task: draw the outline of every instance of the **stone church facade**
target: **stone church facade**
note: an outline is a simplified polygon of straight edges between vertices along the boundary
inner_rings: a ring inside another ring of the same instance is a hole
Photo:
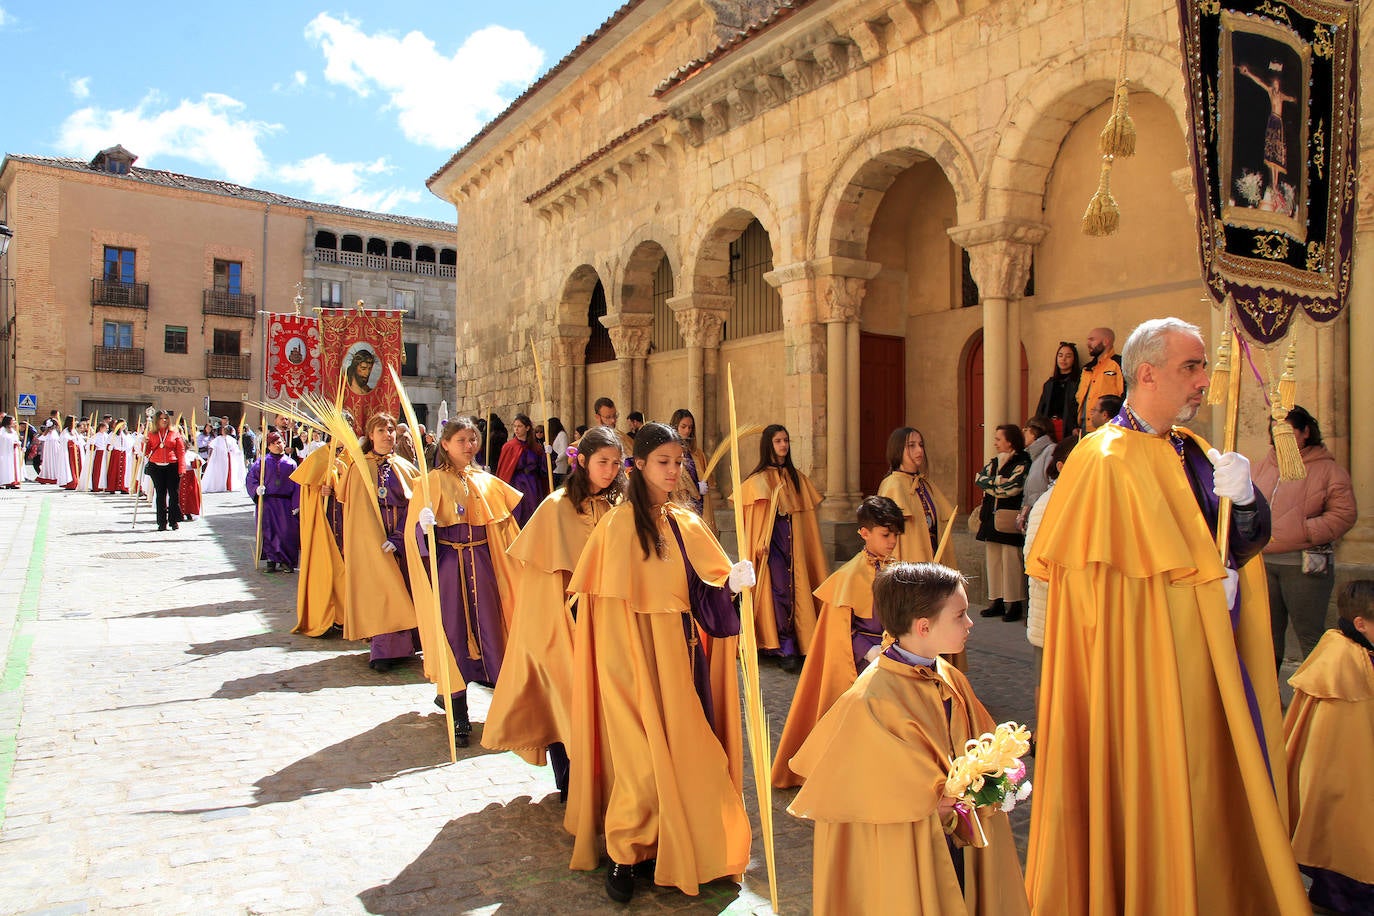
[[[732,372],[741,423],[783,422],[791,432],[795,460],[826,494],[825,516],[841,526],[885,471],[882,447],[891,428],[907,423],[923,430],[935,480],[967,512],[973,472],[987,458],[995,425],[1022,422],[1033,409],[1060,340],[1083,342],[1091,327],[1113,326],[1120,342],[1140,320],[1170,314],[1200,324],[1213,344],[1220,324],[1201,285],[1184,129],[1186,116],[1175,0],[1132,0],[1124,49],[1139,151],[1113,168],[1112,191],[1123,213],[1120,233],[1106,239],[1083,236],[1079,219],[1098,182],[1097,136],[1107,117],[1122,50],[1122,3],[1102,0],[895,0],[756,2],[631,0],[450,159],[428,182],[433,192],[456,205],[461,268],[457,277],[458,409],[542,417],[529,343],[545,368],[549,412],[571,426],[589,421],[591,403],[601,394],[657,420],[688,406],[710,448],[725,428],[725,370]],[[1301,325],[1299,401],[1319,418],[1333,451],[1352,467],[1362,506],[1374,506],[1374,414],[1351,410],[1350,392],[1372,383],[1370,367],[1351,360],[1352,339],[1372,343],[1370,283],[1357,282],[1348,317],[1322,329]],[[1243,449],[1256,457],[1267,447],[1260,394],[1251,389],[1244,404]],[[1345,547],[1352,560],[1374,562],[1374,536],[1367,508]],[[1357,251],[1366,250],[1374,197],[1361,193]],[[1219,437],[1219,419],[1202,416],[1201,432]]]

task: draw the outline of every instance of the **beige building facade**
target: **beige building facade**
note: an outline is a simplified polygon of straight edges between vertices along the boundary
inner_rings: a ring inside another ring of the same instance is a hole
[[[117,145],[88,161],[10,154],[0,168],[0,214],[16,234],[5,262],[7,357],[1,395],[6,412],[14,412],[19,394],[35,394],[40,418],[54,408],[64,414],[138,417],[149,405],[183,414],[226,416],[239,423],[248,402],[264,398],[263,311],[288,312],[324,306],[355,305],[404,309],[407,387],[423,413],[453,395],[452,303],[455,295],[456,255],[452,224],[313,203],[227,183],[137,167],[135,155]]]
[[[548,369],[550,411],[571,426],[589,421],[591,401],[602,395],[662,420],[677,406],[693,409],[710,448],[722,435],[726,368],[732,371],[741,423],[785,423],[798,465],[824,490],[828,518],[843,525],[884,472],[883,445],[889,430],[906,422],[924,431],[935,480],[966,512],[973,502],[972,476],[988,455],[994,425],[1024,422],[1051,370],[1058,341],[1076,341],[1086,357],[1086,332],[1105,324],[1123,338],[1142,319],[1172,314],[1202,325],[1212,343],[1221,324],[1201,282],[1184,129],[1186,116],[1175,0],[1134,0],[1125,47],[1139,152],[1115,165],[1112,189],[1122,211],[1121,232],[1108,238],[1084,237],[1079,220],[1098,182],[1097,134],[1105,123],[1122,52],[1122,3],[1089,0],[891,0],[749,3],[643,0],[628,3],[436,172],[429,188],[456,206],[458,247],[466,259],[457,281],[458,403],[462,410],[541,413],[527,337]],[[1374,279],[1368,267],[1374,193],[1360,196],[1355,294],[1345,317],[1325,328],[1299,324],[1299,401],[1320,419],[1329,446],[1353,471],[1363,514],[1344,547],[1349,560],[1374,563],[1374,413],[1352,409],[1350,392],[1370,388],[1371,367],[1350,356],[1374,342]],[[1261,395],[1252,385],[1245,394],[1241,448],[1257,458],[1267,446]],[[1220,439],[1219,410],[1199,417],[1199,431]]]

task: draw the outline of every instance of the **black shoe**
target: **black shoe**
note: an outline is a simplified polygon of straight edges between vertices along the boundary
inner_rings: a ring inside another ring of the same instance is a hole
[[[656,859],[652,858],[634,864],[631,868],[633,876],[637,879],[652,879],[655,873],[656,867]]]
[[[171,523],[169,527],[173,530],[178,530],[178,523]]]
[[[343,633],[343,628],[341,624],[335,623],[321,636],[328,639],[341,638]]]
[[[164,532],[167,530],[165,525],[159,525],[157,529],[160,532]]]
[[[369,667],[373,670],[379,673],[386,673],[390,671],[394,664],[394,660],[388,659],[376,659],[369,662]]]
[[[1024,605],[1023,602],[1017,601],[1009,603],[1003,616],[1003,620],[1009,622],[1014,622],[1022,620],[1024,613],[1023,609]]]
[[[469,717],[465,691],[459,696],[453,698],[454,733],[456,747],[465,748],[470,746],[471,725]]]
[[[630,902],[634,893],[634,879],[633,866],[616,863],[612,863],[607,872],[605,886],[608,897],[614,901],[624,904]]]
[[[790,673],[797,673],[802,669],[803,661],[800,656],[782,656],[779,661],[779,668],[785,672]]]
[[[1001,617],[1006,613],[1006,607],[1003,599],[999,598],[994,600],[989,606],[979,612],[980,616],[984,618]]]

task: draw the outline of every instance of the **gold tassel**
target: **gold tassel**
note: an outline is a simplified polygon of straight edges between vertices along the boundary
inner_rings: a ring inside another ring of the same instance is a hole
[[[1087,235],[1097,237],[1109,236],[1117,232],[1120,222],[1120,210],[1110,191],[1110,174],[1114,158],[1108,155],[1104,157],[1097,190],[1091,199],[1084,214],[1082,222],[1083,232]]]
[[[1280,481],[1292,481],[1305,479],[1306,471],[1294,430],[1287,418],[1295,403],[1296,393],[1296,341],[1292,341],[1284,358],[1282,372],[1276,387],[1271,417],[1271,431],[1274,444]]]
[[[1104,156],[1129,157],[1135,153],[1137,136],[1135,126],[1128,112],[1129,104],[1128,100],[1129,92],[1128,81],[1123,79],[1117,83],[1112,113],[1099,136],[1099,149]]]
[[[1232,370],[1232,332],[1229,327],[1223,331],[1217,350],[1217,359],[1212,374],[1208,390],[1207,403],[1214,406],[1225,403],[1229,384],[1229,377]]]

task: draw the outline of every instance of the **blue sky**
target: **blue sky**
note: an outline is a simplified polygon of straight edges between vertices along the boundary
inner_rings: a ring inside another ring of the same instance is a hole
[[[316,201],[453,221],[454,209],[430,193],[423,183],[465,141],[622,4],[623,0],[536,0],[503,4],[450,0],[389,0],[358,6],[253,0],[234,3],[164,2],[95,3],[90,0],[0,0],[0,55],[7,76],[0,127],[4,153],[90,158],[100,149],[119,142],[140,157],[136,165],[216,178]]]

